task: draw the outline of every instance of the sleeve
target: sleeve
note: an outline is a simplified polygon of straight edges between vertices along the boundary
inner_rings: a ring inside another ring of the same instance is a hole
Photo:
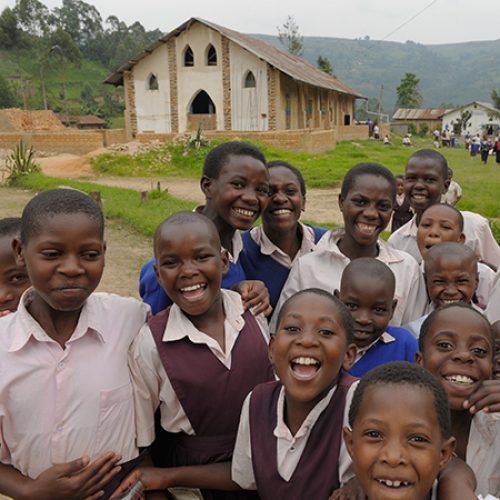
[[[137,447],[145,447],[150,445],[154,439],[155,435],[154,414],[159,405],[159,397],[161,382],[159,375],[154,366],[153,356],[156,352],[156,348],[149,328],[146,324],[141,330],[139,334],[133,342],[129,351],[129,365],[134,395],[135,417],[136,421]]]
[[[476,251],[481,257],[484,262],[491,264],[498,268],[500,265],[500,248],[493,235],[487,219],[482,218],[481,223],[478,228],[478,232],[477,247]]]
[[[408,284],[408,293],[401,321],[402,325],[407,324],[416,319],[422,317],[426,309],[428,302],[427,293],[422,273],[416,261],[412,258],[408,260],[408,273],[409,277]]]
[[[240,416],[240,420],[232,461],[231,472],[232,480],[238,484],[241,488],[249,490],[257,490],[253,469],[251,445],[249,417],[249,409],[251,393],[245,398]]]
[[[405,360],[411,363],[415,362],[416,353],[419,351],[418,346],[418,341],[413,337],[411,333],[405,331]]]
[[[342,487],[344,485],[355,475],[352,460],[347,450],[343,437],[342,440],[339,455],[339,480]],[[345,404],[343,422],[343,427],[350,428],[349,421],[349,412],[354,392],[359,382],[358,380],[352,384],[347,393]]]
[[[142,267],[140,272],[139,287],[139,294],[144,302],[150,305],[153,314],[155,314],[166,308],[172,302],[158,282],[154,269],[155,259],[153,258]]]
[[[491,292],[489,299],[488,305],[486,309],[485,314],[489,321],[493,323],[500,320],[500,271],[498,271]]]

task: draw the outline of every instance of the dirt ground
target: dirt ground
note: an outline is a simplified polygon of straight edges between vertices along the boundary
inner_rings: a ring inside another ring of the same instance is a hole
[[[151,241],[123,224],[109,219],[106,226],[107,253],[106,268],[98,290],[138,297],[138,279],[140,266],[152,256]],[[168,188],[168,192],[176,197],[202,203],[204,199],[197,180],[164,177],[150,178],[102,177],[94,176],[89,161],[90,157],[103,151],[99,150],[83,156],[68,154],[49,156],[37,159],[46,175],[64,178],[81,179],[109,186],[124,187],[142,191],[156,188],[159,181],[162,189]],[[325,224],[333,222],[341,224],[341,216],[337,202],[339,189],[309,189],[307,193],[307,203],[303,219]],[[19,216],[25,204],[34,195],[28,191],[0,188],[0,217]],[[0,180],[4,160],[8,152],[0,149]]]

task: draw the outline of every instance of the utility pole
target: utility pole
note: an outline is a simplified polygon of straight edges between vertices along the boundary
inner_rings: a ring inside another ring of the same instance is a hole
[[[381,121],[381,116],[382,114],[381,112],[382,108],[382,104],[383,92],[384,88],[383,83],[381,86],[379,98],[378,103],[378,121],[379,125]]]

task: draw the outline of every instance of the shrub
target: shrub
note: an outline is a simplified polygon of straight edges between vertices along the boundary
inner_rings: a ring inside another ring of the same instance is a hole
[[[40,172],[40,167],[36,162],[34,158],[35,153],[32,146],[29,147],[21,140],[19,144],[15,148],[10,155],[7,156],[6,163],[8,172],[7,181],[8,184],[14,184],[18,179],[21,176],[36,172]]]

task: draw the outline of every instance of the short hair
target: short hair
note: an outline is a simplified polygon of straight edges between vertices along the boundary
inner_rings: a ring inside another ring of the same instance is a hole
[[[15,218],[6,218],[0,219],[0,237],[11,237],[13,238],[20,235],[21,225],[21,218],[17,217]]]
[[[434,406],[442,437],[445,439],[449,438],[451,434],[451,423],[448,399],[446,392],[439,381],[426,369],[414,363],[400,361],[386,363],[371,370],[362,378],[355,390],[349,412],[349,424],[351,428],[356,420],[365,394],[369,388],[376,386],[380,386],[403,385],[407,387],[415,387],[427,391],[433,396]]]
[[[413,159],[420,160],[432,160],[437,162],[441,170],[440,171],[443,181],[445,181],[449,178],[448,175],[448,163],[446,159],[442,154],[437,151],[433,149],[421,149],[412,154],[408,161],[407,166]]]
[[[189,224],[201,224],[207,227],[207,228],[212,234],[214,241],[219,248],[221,248],[220,237],[215,225],[211,219],[199,213],[190,211],[180,211],[175,213],[161,222],[156,229],[153,238],[154,251],[156,255],[156,246],[163,230],[167,227],[172,226],[185,226]]]
[[[371,175],[384,178],[390,184],[393,202],[395,200],[397,191],[396,180],[391,171],[386,167],[376,163],[367,162],[365,163],[361,163],[356,165],[349,170],[344,177],[341,188],[340,196],[345,199],[352,188],[357,177],[364,175]]]
[[[456,242],[445,241],[434,245],[428,250],[424,260],[424,268],[426,273],[428,268],[428,263],[438,257],[444,256],[447,258],[451,256],[466,259],[474,259],[477,268],[477,258],[473,250],[467,245]]]
[[[458,220],[459,225],[459,229],[462,233],[463,232],[464,226],[464,219],[463,215],[460,210],[458,210],[455,206],[444,203],[438,203],[428,207],[423,213],[422,216],[423,217],[427,211],[437,206],[442,207],[450,211],[454,212]]]
[[[383,281],[392,291],[392,295],[394,296],[395,286],[395,276],[391,269],[384,263],[378,259],[370,257],[360,257],[362,258],[357,258],[350,261],[343,271],[341,278],[341,289],[344,281],[348,279],[350,273],[358,273],[366,277],[372,278],[376,278]]]
[[[302,196],[306,196],[306,186],[304,178],[300,170],[289,163],[283,160],[274,160],[267,163],[268,170],[277,167],[283,167],[287,169],[295,175],[299,184]]]
[[[104,234],[104,217],[101,209],[97,203],[85,193],[75,189],[59,188],[45,191],[40,193],[30,200],[23,210],[21,226],[21,240],[24,245],[32,235],[39,234],[43,229],[43,222],[47,219],[57,215],[84,214],[90,219],[98,225],[100,237],[103,238]]]
[[[288,298],[283,304],[279,310],[276,327],[279,325],[284,309],[290,302],[303,295],[310,294],[317,295],[329,299],[333,304],[339,313],[340,314],[341,324],[346,333],[347,345],[354,343],[354,322],[351,313],[341,301],[331,293],[322,289],[316,288],[309,288],[300,291]]]
[[[212,149],[206,156],[203,167],[203,176],[214,179],[218,177],[222,168],[228,163],[230,156],[249,156],[263,163],[264,167],[266,164],[266,160],[264,155],[259,148],[250,143],[238,141],[230,141],[218,145]]]
[[[480,312],[470,305],[462,302],[454,302],[456,303],[446,304],[437,308],[430,313],[424,321],[420,330],[420,335],[418,339],[419,347],[419,351],[423,352],[424,342],[430,328],[439,315],[444,311],[454,308],[459,308],[467,310],[475,314],[484,321],[488,329],[491,342],[494,346],[494,338],[491,325],[487,318]],[[492,355],[494,354],[494,350],[492,350]]]

